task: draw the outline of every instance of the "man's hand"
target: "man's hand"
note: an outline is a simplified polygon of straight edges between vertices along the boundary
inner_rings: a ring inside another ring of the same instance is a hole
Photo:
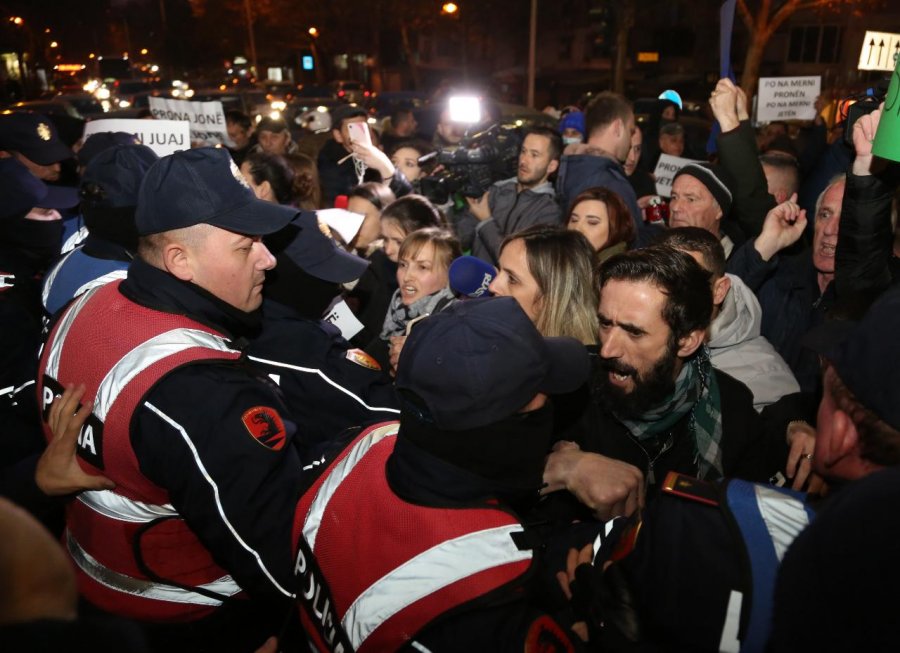
[[[711,93],[709,101],[714,116],[719,123],[723,133],[731,131],[735,129],[739,126],[739,122],[737,110],[737,88],[731,80],[726,78],[721,78],[717,83],[715,88]]]
[[[37,484],[43,493],[49,496],[65,495],[84,490],[93,490],[114,489],[115,483],[103,476],[85,473],[76,459],[76,445],[80,430],[91,412],[92,406],[90,401],[79,407],[79,403],[85,392],[83,384],[76,387],[70,384],[62,395],[52,403],[48,418],[48,424],[54,436],[38,461],[35,475]]]
[[[789,423],[786,433],[786,439],[790,448],[784,475],[793,480],[791,488],[795,490],[803,490],[808,483],[806,491],[812,494],[823,494],[826,486],[823,478],[812,471],[813,455],[815,449],[816,435],[815,429],[807,423],[798,421]]]
[[[754,242],[754,246],[764,261],[768,261],[778,252],[796,242],[802,236],[807,224],[806,212],[797,205],[797,194],[793,193],[791,198],[770,210],[766,217],[760,234]]]
[[[582,451],[574,442],[558,442],[546,461],[543,479],[546,485],[541,494],[567,489],[582,503],[592,510],[598,519],[605,521],[617,516],[628,516],[644,505],[644,485],[642,472],[632,465],[596,454]]]
[[[489,192],[485,192],[480,199],[477,199],[466,197],[470,212],[479,222],[485,221],[491,217],[488,196]]]
[[[878,109],[871,113],[860,117],[853,126],[852,137],[856,156],[853,162],[851,170],[854,175],[861,176],[868,176],[872,174],[871,169],[873,161],[872,146],[884,106],[883,101]]]
[[[400,336],[390,336],[389,352],[390,372],[391,376],[396,376],[397,368],[400,354],[407,338],[407,336],[404,335]]]
[[[748,106],[749,104],[747,96],[744,90],[740,86],[735,86],[736,92],[736,106],[738,121],[749,120],[749,110]]]

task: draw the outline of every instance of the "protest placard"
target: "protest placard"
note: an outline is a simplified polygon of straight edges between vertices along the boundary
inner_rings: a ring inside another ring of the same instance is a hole
[[[190,138],[192,143],[208,145],[224,145],[227,138],[227,128],[223,109],[221,101],[197,102],[152,96],[148,98],[151,113],[155,119],[187,121],[190,125]]]
[[[699,161],[691,159],[673,156],[661,153],[654,173],[656,184],[657,194],[663,197],[670,197],[673,180],[675,175],[681,168],[690,163],[698,163]]]
[[[89,121],[85,124],[84,139],[95,133],[112,132],[123,132],[135,135],[139,142],[149,147],[160,157],[172,154],[177,151],[189,149],[191,145],[190,141],[189,126],[186,122],[165,120],[123,119],[108,119],[102,118]]]
[[[792,77],[760,78],[757,99],[757,122],[762,123],[778,120],[813,120],[817,114],[814,105],[816,98],[820,95],[821,85],[821,76],[807,76],[805,77]]]

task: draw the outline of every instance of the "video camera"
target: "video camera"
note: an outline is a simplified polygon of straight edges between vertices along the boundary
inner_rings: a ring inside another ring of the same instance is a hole
[[[430,162],[443,167],[438,173],[419,179],[421,193],[434,204],[444,204],[454,195],[458,193],[466,197],[479,198],[497,181],[516,176],[522,139],[518,127],[509,127],[495,124],[482,131],[463,138],[459,146],[440,149],[419,159],[420,164]]]

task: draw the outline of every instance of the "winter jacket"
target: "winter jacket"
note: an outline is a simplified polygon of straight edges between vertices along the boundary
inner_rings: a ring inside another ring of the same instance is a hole
[[[554,187],[547,181],[535,187],[519,192],[516,177],[494,183],[487,194],[491,217],[477,225],[472,246],[472,254],[494,265],[498,264],[500,246],[505,237],[537,224],[559,224],[561,219],[561,210],[556,201]]]
[[[635,192],[624,173],[621,165],[611,157],[588,154],[562,156],[557,181],[557,189],[560,205],[567,212],[571,202],[582,192],[593,187],[604,187],[616,193],[621,197],[631,213],[635,228],[635,247],[642,247],[649,244],[658,228],[645,224],[642,217],[642,212],[638,206]]]
[[[766,215],[776,204],[774,197],[769,194],[767,182],[762,166],[759,161],[754,132],[749,120],[740,121],[738,128],[721,134],[716,138],[721,163],[735,179],[733,204],[729,215],[723,218],[723,230],[730,233],[726,227],[726,222],[734,223],[739,226],[746,238],[755,238],[760,232]]]
[[[758,411],[788,394],[798,392],[800,388],[792,372],[783,359],[766,339],[760,335],[762,312],[758,301],[752,291],[737,276],[729,275],[731,286],[718,314],[710,326],[709,346],[713,365],[745,384],[753,394],[754,408]]]

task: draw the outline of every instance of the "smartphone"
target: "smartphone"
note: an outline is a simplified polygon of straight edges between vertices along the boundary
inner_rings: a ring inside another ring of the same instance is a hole
[[[350,140],[353,143],[372,145],[372,142],[368,124],[364,122],[347,123]]]

